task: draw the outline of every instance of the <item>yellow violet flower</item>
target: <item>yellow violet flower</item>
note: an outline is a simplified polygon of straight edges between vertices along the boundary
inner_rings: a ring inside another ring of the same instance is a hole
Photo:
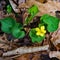
[[[40,36],[44,36],[46,32],[45,27],[46,26],[42,26],[39,28],[34,29],[36,30],[36,35]]]

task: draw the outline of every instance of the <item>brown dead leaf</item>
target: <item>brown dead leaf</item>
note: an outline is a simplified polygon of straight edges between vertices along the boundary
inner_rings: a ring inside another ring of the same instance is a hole
[[[60,23],[59,26],[58,30],[53,33],[52,36],[51,40],[54,45],[57,49],[58,50],[60,50]]]
[[[60,2],[52,1],[51,0],[46,2],[47,3],[43,4],[35,0],[28,0],[27,2],[23,4],[19,4],[18,8],[20,8],[22,6],[26,8],[28,8],[32,6],[33,5],[37,5],[40,12],[36,15],[38,16],[42,16],[44,14],[49,14],[53,16],[55,16],[55,11],[60,10],[60,6],[59,8],[60,4]],[[31,5],[31,3],[32,3],[32,4]]]
[[[16,57],[16,60],[31,60],[29,59],[31,55],[32,54],[25,54],[21,56],[20,55],[17,59]]]

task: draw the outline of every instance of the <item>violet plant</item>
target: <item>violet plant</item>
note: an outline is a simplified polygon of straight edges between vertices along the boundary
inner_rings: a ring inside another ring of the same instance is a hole
[[[57,30],[58,28],[59,23],[59,19],[53,16],[51,16],[48,14],[44,14],[42,17],[41,15],[40,22],[37,27],[30,29],[29,34],[30,37],[32,42],[34,42],[32,43],[38,42],[38,43],[43,41],[45,37],[45,36],[47,33],[48,32],[53,32]],[[1,30],[6,33],[8,34],[12,34],[15,38],[23,38],[25,36],[25,32],[23,30],[24,28],[22,24],[21,23],[17,23],[16,20],[15,20],[11,17],[7,17],[5,18],[0,20],[1,26]],[[39,11],[37,6],[35,5],[34,5],[28,9],[28,13],[30,14],[30,17],[26,17],[25,22],[27,24],[29,24],[31,20],[32,22],[33,19]]]
[[[25,36],[25,32],[21,29],[23,29],[23,27],[21,23],[17,23],[12,17],[7,17],[5,18],[0,20],[1,24],[1,30],[6,33],[8,34],[12,34],[15,38],[23,38]]]

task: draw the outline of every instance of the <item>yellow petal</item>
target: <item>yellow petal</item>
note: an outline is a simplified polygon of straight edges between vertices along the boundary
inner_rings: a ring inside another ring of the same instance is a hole
[[[38,28],[34,29],[37,31],[40,31],[40,29]]]
[[[46,33],[46,30],[44,30],[44,33]]]
[[[46,33],[46,30],[41,30],[42,33]]]
[[[40,35],[40,32],[37,32],[36,35]]]
[[[39,33],[41,34],[39,35],[43,37],[45,35],[43,33]]]
[[[44,30],[45,28],[45,26],[41,26],[41,30]]]

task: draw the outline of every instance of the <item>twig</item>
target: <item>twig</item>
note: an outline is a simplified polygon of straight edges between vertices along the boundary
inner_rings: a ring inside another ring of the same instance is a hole
[[[22,55],[18,55],[10,57],[11,58],[16,58],[21,56]]]
[[[9,0],[10,3],[13,9],[16,13],[19,13],[20,11],[21,10],[17,9],[17,5],[15,3],[14,4],[12,0]]]
[[[50,45],[46,45],[44,46],[32,47],[21,47],[11,51],[9,51],[5,53],[3,53],[3,56],[9,56],[19,54],[17,55],[21,54],[20,55],[22,54],[35,52],[40,51],[48,50],[49,46]]]

